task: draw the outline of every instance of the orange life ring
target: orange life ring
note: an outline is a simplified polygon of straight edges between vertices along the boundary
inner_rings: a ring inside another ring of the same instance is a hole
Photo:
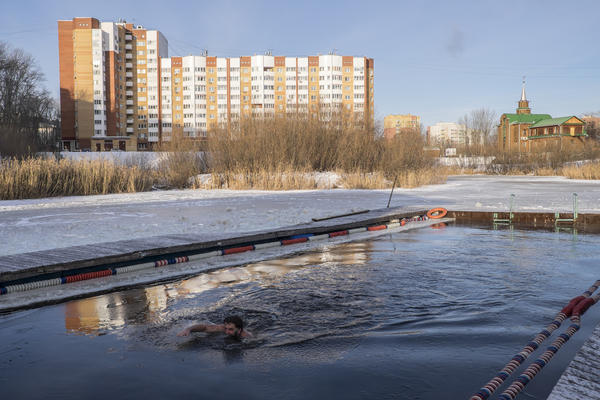
[[[438,208],[434,208],[428,211],[427,213],[427,217],[431,219],[437,219],[442,218],[447,215],[447,211],[445,208],[439,207]]]

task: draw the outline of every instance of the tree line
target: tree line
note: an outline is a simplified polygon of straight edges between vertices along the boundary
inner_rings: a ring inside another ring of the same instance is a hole
[[[4,42],[0,42],[0,157],[24,157],[42,151],[54,150],[59,138],[58,107],[55,101],[47,90],[43,86],[44,76],[36,64],[32,56],[19,49],[14,49]]]

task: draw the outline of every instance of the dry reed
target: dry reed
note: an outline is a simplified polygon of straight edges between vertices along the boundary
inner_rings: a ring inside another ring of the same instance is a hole
[[[577,179],[596,180],[600,179],[600,161],[594,161],[596,162],[587,163],[583,165],[579,166],[574,165],[566,166],[561,169],[560,174],[571,179]]]
[[[223,173],[212,173],[208,179],[204,178],[202,179],[196,178],[193,184],[193,188],[204,189],[219,189],[242,190],[250,189],[265,190],[290,190],[313,189],[319,188],[314,175],[307,172],[300,172],[289,169],[285,169],[272,171],[265,170],[255,171],[227,171]]]
[[[198,141],[175,134],[159,148],[165,154],[154,171],[134,166],[119,166],[107,161],[82,161],[30,159],[22,160],[3,160],[0,165],[0,199],[13,199],[131,192],[149,190],[156,184],[167,187],[178,187],[281,190],[324,188],[315,177],[315,173],[333,171],[340,176],[339,182],[324,187],[339,187],[372,189],[389,188],[396,176],[398,187],[412,187],[445,181],[447,175],[444,169],[434,167],[433,162],[423,151],[423,138],[417,130],[403,132],[392,140],[384,139],[371,124],[353,119],[350,114],[340,112],[314,117],[306,114],[293,116],[241,120],[238,126],[230,130],[219,128],[211,131],[207,141]],[[194,177],[207,173],[211,173],[211,179],[203,181]]]
[[[118,166],[111,162],[103,160],[87,161],[79,161],[32,158],[22,160],[10,159],[0,161],[0,199],[5,200],[59,196],[86,195],[144,191],[152,189],[153,178],[151,172],[135,167]]]
[[[564,175],[563,170],[571,163],[580,160],[595,160],[600,158],[600,147],[596,142],[589,141],[582,147],[571,147],[561,148],[559,144],[551,145],[546,146],[545,151],[541,152],[521,153],[512,153],[500,152],[496,154],[494,162],[487,166],[486,172],[491,174],[514,175],[520,175],[527,174],[553,176],[556,175]]]
[[[205,172],[207,168],[204,154],[201,150],[202,142],[179,134],[175,134],[170,137],[168,141],[163,141],[158,150],[162,152],[161,157],[156,169],[158,184],[165,187],[174,188],[186,188],[194,185],[194,177]]]
[[[416,130],[407,130],[389,141],[376,134],[374,127],[343,112],[314,116],[301,114],[258,119],[243,119],[234,129],[216,128],[209,133],[208,148],[211,155],[209,169],[213,176],[210,187],[273,189],[314,189],[315,182],[306,173],[336,171],[341,177],[341,187],[373,189],[390,187],[395,176],[399,177],[400,186],[413,187],[425,184],[444,182],[446,175],[433,168],[433,161],[424,153],[422,135]]]

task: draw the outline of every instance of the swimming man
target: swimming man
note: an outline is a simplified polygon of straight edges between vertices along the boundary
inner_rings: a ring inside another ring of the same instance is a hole
[[[252,334],[243,329],[243,322],[241,318],[237,316],[229,316],[224,319],[223,324],[218,325],[206,324],[199,324],[193,325],[179,332],[177,336],[188,336],[192,332],[224,332],[229,337],[237,339],[240,339],[253,336]]]

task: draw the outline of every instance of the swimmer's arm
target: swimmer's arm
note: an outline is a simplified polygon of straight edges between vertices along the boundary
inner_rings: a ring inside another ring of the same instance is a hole
[[[187,336],[192,332],[223,332],[224,330],[224,325],[215,325],[201,324],[197,324],[189,327],[180,332],[179,332],[177,336]]]

